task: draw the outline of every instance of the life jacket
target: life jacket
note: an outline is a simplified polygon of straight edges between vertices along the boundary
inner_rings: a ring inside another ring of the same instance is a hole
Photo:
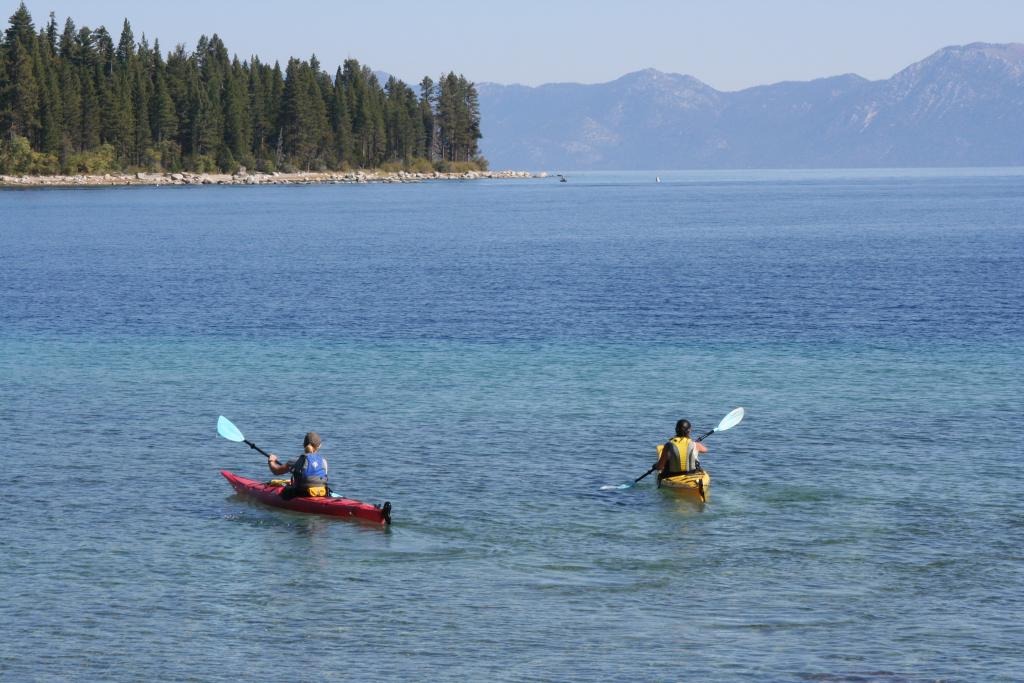
[[[668,450],[668,455],[665,467],[660,476],[662,478],[684,474],[699,468],[699,463],[697,459],[696,443],[689,437],[677,437],[671,438],[665,445]]]
[[[328,482],[328,467],[326,459],[317,452],[312,453],[303,453],[292,467],[293,482],[295,486],[305,487],[309,488],[326,486]]]

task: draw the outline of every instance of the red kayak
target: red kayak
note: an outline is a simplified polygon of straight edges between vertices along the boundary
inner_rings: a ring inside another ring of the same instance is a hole
[[[220,472],[238,493],[254,498],[268,505],[300,512],[349,518],[351,517],[379,524],[390,524],[391,520],[390,516],[391,504],[386,502],[381,506],[373,505],[355,500],[341,497],[299,497],[288,500],[283,499],[280,494],[284,487],[271,485],[238,476],[228,471]]]

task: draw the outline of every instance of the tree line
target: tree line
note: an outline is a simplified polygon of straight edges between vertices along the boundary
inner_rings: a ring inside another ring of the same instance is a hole
[[[451,71],[435,81],[425,76],[416,91],[392,76],[382,85],[371,69],[350,58],[330,76],[314,56],[307,60],[290,58],[285,68],[264,63],[255,56],[245,62],[231,56],[219,36],[202,36],[191,53],[181,43],[165,56],[156,40],[151,46],[144,35],[138,42],[126,18],[117,43],[105,28],[77,27],[69,17],[60,31],[54,13],[38,32],[23,2],[11,17],[0,46],[0,174],[93,173],[124,170],[234,172],[241,166],[261,171],[334,170],[353,168],[382,168],[424,171],[487,167],[477,145],[481,136],[478,97],[474,84]]]

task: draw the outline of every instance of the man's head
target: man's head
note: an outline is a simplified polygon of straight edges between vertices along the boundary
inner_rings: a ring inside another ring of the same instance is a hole
[[[684,419],[679,419],[676,424],[676,436],[681,437],[688,437],[690,433],[691,428],[691,424],[688,420]]]

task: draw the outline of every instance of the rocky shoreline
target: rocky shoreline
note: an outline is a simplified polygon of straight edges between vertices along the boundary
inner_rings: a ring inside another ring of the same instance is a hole
[[[547,177],[547,173],[535,174],[524,171],[472,171],[461,173],[429,173],[366,171],[359,170],[346,172],[248,173],[244,171],[234,174],[176,173],[147,173],[57,176],[10,176],[0,175],[0,187],[86,187],[141,186],[230,185],[297,185],[320,184],[397,183],[409,183],[439,180],[515,179]]]

